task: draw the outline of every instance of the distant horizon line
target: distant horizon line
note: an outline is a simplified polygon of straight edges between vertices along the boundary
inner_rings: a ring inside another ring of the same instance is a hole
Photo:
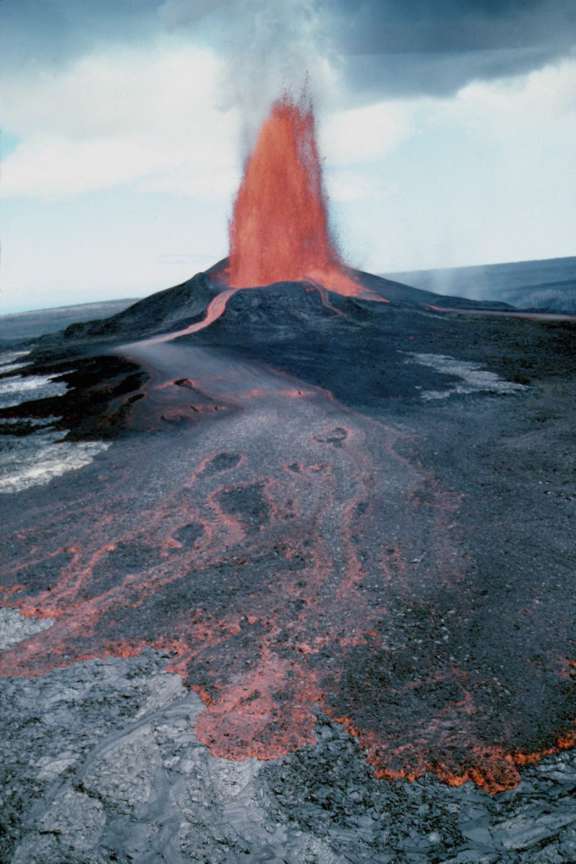
[[[426,267],[414,269],[404,269],[391,271],[387,271],[386,275],[401,274],[413,274],[447,271],[481,269],[492,267],[505,266],[516,266],[522,264],[527,264],[542,263],[556,261],[563,261],[576,260],[576,254],[574,255],[564,255],[541,258],[526,258],[510,260],[494,261],[481,264],[447,265],[436,267]]]
[[[496,261],[480,264],[452,265],[433,267],[426,267],[414,269],[404,269],[388,271],[381,271],[374,275],[388,277],[398,275],[419,274],[449,271],[476,270],[502,266],[515,266],[523,264],[530,264],[560,261],[576,260],[576,255],[564,255],[545,258],[524,259]],[[79,303],[69,303],[37,307],[17,307],[5,312],[0,312],[0,321],[21,315],[72,309],[82,307],[116,303],[136,302],[145,297],[166,289],[159,288],[149,294],[83,301]],[[362,267],[352,268],[356,269],[364,271]],[[203,269],[196,272],[205,272]],[[0,300],[3,293],[0,292]],[[188,278],[193,278],[193,274]]]

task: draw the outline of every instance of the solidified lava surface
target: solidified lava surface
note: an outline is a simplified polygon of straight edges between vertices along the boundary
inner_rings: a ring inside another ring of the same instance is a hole
[[[222,316],[210,328],[173,343],[118,347],[131,379],[123,410],[114,414],[125,433],[91,467],[0,502],[2,527],[1,602],[31,616],[54,619],[53,626],[0,656],[0,675],[35,676],[91,657],[136,655],[149,645],[172,653],[170,666],[205,702],[196,733],[215,755],[233,759],[273,759],[315,742],[317,716],[325,714],[354,734],[379,777],[417,777],[429,770],[454,785],[470,779],[494,792],[518,782],[518,766],[575,741],[573,557],[569,545],[570,504],[558,495],[543,493],[537,471],[543,427],[534,421],[530,390],[515,396],[476,395],[432,405],[421,393],[451,386],[453,378],[410,361],[409,352],[438,353],[487,364],[502,375],[547,377],[550,349],[566,374],[573,375],[570,324],[547,328],[527,322],[457,318],[323,294],[297,284],[234,294]],[[573,444],[547,455],[555,471],[575,469]]]

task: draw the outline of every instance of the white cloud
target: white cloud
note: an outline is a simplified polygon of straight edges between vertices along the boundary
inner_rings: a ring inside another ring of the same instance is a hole
[[[65,68],[40,70],[37,74],[8,81],[0,112],[1,124],[22,141],[3,161],[2,197],[66,199],[77,195],[128,184],[155,192],[199,197],[207,200],[232,198],[239,178],[237,119],[235,112],[219,110],[223,66],[214,52],[172,39],[147,48],[120,49],[92,54]],[[374,182],[349,168],[382,159],[411,134],[411,109],[398,103],[379,103],[368,106],[329,113],[321,125],[321,146],[329,166],[339,169],[332,181],[331,195],[340,200],[356,200],[375,195]]]
[[[321,137],[322,149],[330,164],[346,165],[380,160],[402,143],[413,131],[411,106],[396,102],[382,102],[334,113],[321,127]]]
[[[414,133],[416,106],[394,102],[381,102],[359,108],[337,111],[327,116],[320,128],[320,139],[321,151],[326,161],[326,184],[330,199],[338,205],[390,200],[390,180],[385,175],[386,158]]]
[[[576,217],[576,61],[565,61],[515,79],[473,83],[448,100],[423,99],[394,105],[404,114],[406,134],[379,159],[359,165],[334,162],[327,176],[338,226],[351,258],[370,270],[387,271],[574,255],[574,228]],[[363,134],[369,134],[369,122]]]
[[[151,143],[144,138],[133,137],[77,139],[49,137],[35,135],[22,143],[4,164],[4,174],[1,192],[3,197],[67,197],[132,181],[166,165],[166,154],[156,151]]]
[[[510,135],[516,144],[516,137],[527,129],[540,129],[542,133],[555,132],[560,124],[576,120],[576,61],[569,60],[556,64],[550,65],[524,76],[497,81],[473,83],[462,89],[454,99],[445,103],[445,111],[454,118],[485,135],[500,138]]]
[[[165,39],[155,45],[100,51],[69,66],[3,81],[0,124],[18,142],[2,162],[1,197],[29,199],[4,208],[2,305],[31,307],[98,297],[140,295],[176,282],[225,253],[227,220],[240,172],[237,112],[221,110],[223,65],[215,53],[175,39]],[[375,271],[571,254],[576,217],[576,62],[565,62],[513,80],[471,84],[449,100],[387,101],[340,111],[336,70],[327,67],[335,86],[324,91],[327,114],[320,119],[321,149],[325,157],[327,186],[334,205],[334,219],[350,260]]]
[[[217,98],[220,64],[213,53],[176,42],[167,42],[145,49],[93,54],[64,69],[40,72],[37,76],[8,81],[0,112],[1,125],[22,139],[20,145],[3,160],[3,181],[0,193],[4,197],[65,197],[150,178],[186,194],[208,196],[222,194],[223,178],[234,180],[236,163],[236,117],[218,109]]]
[[[189,115],[198,110],[214,109],[221,63],[211,51],[174,40],[166,40],[129,49],[118,48],[85,56],[71,65],[55,68],[41,68],[35,76],[28,75],[5,81],[0,112],[3,124],[23,135],[39,132],[77,137],[127,133],[149,133],[152,126],[163,119],[168,121],[165,131],[169,136],[174,125],[178,129],[189,126]],[[181,112],[186,105],[189,109],[183,117]]]

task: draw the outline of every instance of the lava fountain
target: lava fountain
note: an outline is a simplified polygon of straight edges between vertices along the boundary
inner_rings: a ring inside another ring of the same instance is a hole
[[[316,124],[311,101],[305,93],[299,102],[285,93],[273,106],[260,131],[254,150],[246,162],[243,179],[235,203],[230,228],[229,285],[233,288],[257,287],[284,281],[311,281],[345,296],[367,296],[365,289],[352,279],[343,264],[330,233],[326,197],[323,183],[321,162],[316,136]]]
[[[327,204],[322,175],[322,165],[317,142],[315,116],[309,95],[305,92],[299,100],[286,93],[274,103],[260,131],[254,148],[245,165],[243,177],[234,205],[230,228],[230,251],[227,268],[218,272],[224,289],[211,301],[202,320],[178,331],[150,338],[146,344],[158,344],[205,329],[224,314],[229,299],[238,289],[257,288],[280,282],[303,281],[345,296],[380,302],[388,302],[385,298],[368,290],[354,279],[342,260],[330,231]]]

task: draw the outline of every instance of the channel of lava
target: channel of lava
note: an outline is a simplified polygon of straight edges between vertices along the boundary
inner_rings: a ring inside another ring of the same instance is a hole
[[[412,778],[431,770],[452,784],[471,779],[493,792],[511,787],[519,780],[516,766],[534,757],[521,751],[513,718],[500,713],[487,672],[464,664],[460,621],[467,617],[466,564],[454,526],[459,499],[399,452],[406,443],[399,431],[342,407],[329,393],[246,363],[233,364],[213,351],[174,345],[142,346],[138,359],[151,375],[146,397],[134,405],[136,422],[152,431],[119,448],[115,464],[67,487],[57,505],[47,490],[38,495],[36,507],[17,519],[6,548],[12,550],[1,572],[3,602],[28,615],[55,619],[52,627],[0,656],[0,675],[36,675],[89,658],[136,655],[149,646],[171,653],[170,669],[178,673],[206,704],[196,733],[215,755],[231,759],[274,759],[315,741],[315,722],[322,711],[356,735],[379,776]],[[159,417],[185,423],[176,437],[154,431]],[[167,378],[167,372],[195,368],[195,379]],[[550,747],[572,744],[567,729],[563,741],[551,742]]]
[[[6,510],[4,560],[0,568],[0,598],[26,615],[54,619],[53,627],[0,655],[1,675],[37,675],[90,658],[136,655],[149,646],[170,653],[169,667],[202,697],[205,707],[195,731],[215,755],[231,759],[274,759],[314,742],[316,721],[321,712],[356,736],[379,777],[415,778],[430,770],[452,785],[471,780],[493,792],[518,783],[518,766],[575,743],[573,713],[565,710],[572,669],[560,645],[546,643],[536,664],[526,641],[513,643],[521,665],[532,664],[527,679],[495,662],[492,647],[482,644],[483,583],[466,550],[465,533],[459,519],[460,493],[446,487],[412,454],[410,436],[387,422],[344,406],[327,390],[255,362],[228,355],[226,338],[215,350],[173,340],[219,327],[243,288],[298,281],[300,292],[319,292],[326,315],[346,318],[335,299],[381,300],[355,280],[343,264],[330,237],[311,107],[285,97],[275,104],[246,165],[232,220],[230,261],[204,317],[174,332],[153,336],[117,350],[148,373],[148,383],[131,402],[125,420],[137,434],[117,442],[102,462],[59,484],[57,501],[48,487],[34,491],[26,508]],[[505,619],[520,630],[532,617],[544,635],[547,623],[535,597],[520,597]],[[354,323],[345,356],[354,358]],[[559,614],[554,623],[568,632],[572,624]],[[362,306],[362,327],[374,326]],[[534,707],[525,708],[530,686]]]

